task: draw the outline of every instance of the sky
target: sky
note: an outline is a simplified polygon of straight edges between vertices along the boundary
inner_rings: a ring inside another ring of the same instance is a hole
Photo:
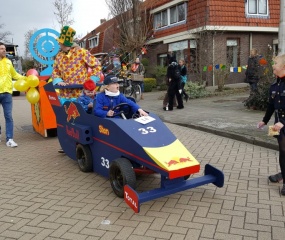
[[[0,31],[9,31],[13,34],[7,39],[15,44],[19,45],[18,52],[20,56],[24,56],[24,43],[25,39],[24,36],[27,31],[36,29],[39,30],[45,28],[50,28],[60,32],[60,27],[57,22],[54,12],[55,10],[53,4],[54,0],[0,0],[0,24],[4,24],[4,28],[0,29]],[[73,12],[71,17],[75,21],[73,25],[71,25],[76,31],[76,36],[82,37],[100,25],[100,19],[108,19],[109,11],[107,6],[104,0],[67,0],[67,2],[73,4]]]

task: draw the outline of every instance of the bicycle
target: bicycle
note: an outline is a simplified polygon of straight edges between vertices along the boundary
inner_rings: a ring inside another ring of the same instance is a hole
[[[141,99],[142,92],[141,89],[140,82],[141,82],[143,78],[135,76],[138,74],[132,74],[127,77],[125,77],[119,78],[120,91],[126,96],[129,97],[133,97],[138,103]]]

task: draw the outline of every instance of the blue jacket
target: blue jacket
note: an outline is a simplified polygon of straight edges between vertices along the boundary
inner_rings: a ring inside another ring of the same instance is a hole
[[[83,93],[82,94],[82,95],[77,98],[77,102],[82,106],[87,113],[92,113],[92,108],[88,108],[88,104],[93,102],[94,100],[95,99],[91,98]]]
[[[105,95],[105,92],[103,92],[96,95],[96,105],[94,109],[94,115],[100,117],[104,118],[107,117],[107,112],[111,109],[117,105],[121,103],[127,103],[131,106],[133,113],[137,112],[140,107],[134,102],[128,99],[121,93],[118,96],[112,97]],[[118,118],[121,116],[117,116]]]

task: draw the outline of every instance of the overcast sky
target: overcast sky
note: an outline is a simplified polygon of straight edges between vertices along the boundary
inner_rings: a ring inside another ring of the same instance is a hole
[[[0,0],[0,24],[6,25],[0,31],[9,31],[13,34],[9,38],[12,43],[19,45],[18,51],[20,55],[24,55],[24,36],[27,31],[35,29],[39,30],[43,28],[49,28],[54,29],[60,32],[60,28],[56,20],[54,13],[53,0]],[[67,2],[73,4],[73,11],[72,18],[76,21],[72,26],[76,31],[78,36],[82,37],[100,25],[100,19],[106,18],[107,20],[109,11],[104,0],[67,0]]]

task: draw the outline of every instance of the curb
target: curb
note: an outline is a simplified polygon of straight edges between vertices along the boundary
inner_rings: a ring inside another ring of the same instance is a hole
[[[224,137],[240,141],[258,146],[278,151],[279,149],[276,140],[276,144],[275,144],[268,142],[263,141],[257,138],[251,137],[246,136],[234,133],[232,133],[220,130],[209,128],[192,124],[177,123],[169,121],[166,121],[166,120],[162,118],[164,122],[165,122],[178,125],[181,126],[194,129]]]

